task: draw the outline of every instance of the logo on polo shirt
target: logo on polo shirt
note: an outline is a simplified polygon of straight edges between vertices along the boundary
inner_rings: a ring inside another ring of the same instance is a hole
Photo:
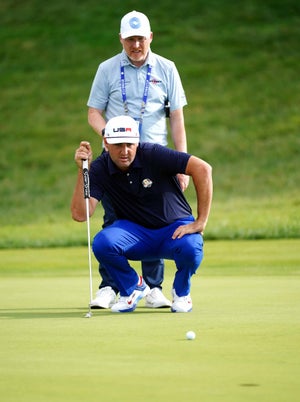
[[[142,183],[143,187],[145,188],[149,188],[151,187],[153,183],[150,179],[147,178],[143,180]]]
[[[154,78],[150,80],[151,83],[155,85],[159,84],[163,83],[161,82],[163,81],[158,79]]]

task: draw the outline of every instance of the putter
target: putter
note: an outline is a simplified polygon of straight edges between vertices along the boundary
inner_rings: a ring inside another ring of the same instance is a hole
[[[89,311],[86,313],[85,318],[91,318],[92,316],[91,308],[92,294],[92,288],[93,290],[92,281],[92,273],[91,252],[90,227],[89,206],[90,190],[89,181],[88,164],[88,160],[83,160],[83,172],[84,192],[84,196],[86,203],[86,215],[87,227],[88,249],[88,254],[89,276],[89,286],[90,294]]]

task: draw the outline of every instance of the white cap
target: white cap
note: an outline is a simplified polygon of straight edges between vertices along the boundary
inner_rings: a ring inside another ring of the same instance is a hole
[[[149,38],[151,34],[151,30],[150,23],[146,15],[142,13],[136,11],[132,11],[124,16],[121,21],[120,32],[122,40],[123,39],[133,36],[140,36],[144,37]]]
[[[139,143],[139,134],[138,123],[134,119],[129,116],[121,115],[123,116],[112,117],[107,123],[104,130],[104,136],[109,144],[130,143],[135,144]]]

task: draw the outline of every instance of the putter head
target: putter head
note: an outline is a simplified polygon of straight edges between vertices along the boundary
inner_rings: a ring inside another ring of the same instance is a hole
[[[92,313],[89,311],[90,312],[86,313],[85,318],[91,318],[92,317]]]

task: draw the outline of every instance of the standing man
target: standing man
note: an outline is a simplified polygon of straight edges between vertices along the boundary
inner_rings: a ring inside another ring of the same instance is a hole
[[[122,52],[100,64],[94,79],[88,102],[88,121],[91,127],[102,137],[102,132],[106,125],[106,121],[117,115],[129,115],[138,122],[141,142],[150,142],[167,146],[167,127],[166,118],[169,117],[171,136],[175,150],[187,153],[187,146],[184,122],[183,108],[187,103],[180,77],[174,63],[152,52],[150,47],[153,37],[149,21],[146,15],[136,11],[132,11],[124,16],[121,21],[119,38],[123,48]],[[142,261],[142,274],[150,290],[146,298],[146,307],[160,308],[171,306],[170,301],[162,294],[162,286],[164,271],[164,264],[163,259],[148,261]],[[115,303],[116,295],[119,291],[118,287],[107,270],[100,263],[99,270],[102,280],[95,298],[91,303],[91,308],[109,308]],[[111,225],[116,219],[109,197],[105,195],[101,201],[105,211],[103,228]],[[189,177],[180,173],[177,177],[183,192],[188,185]]]
[[[78,169],[77,179],[71,203],[72,218],[78,221],[86,221],[86,207],[83,191],[82,159],[86,159],[91,163],[89,171],[90,187],[89,210],[91,216],[104,194],[108,194],[117,216],[115,222],[102,230],[94,237],[93,250],[98,261],[112,277],[120,292],[120,299],[110,308],[114,312],[133,312],[141,298],[146,297],[150,290],[144,280],[129,264],[129,260],[151,260],[155,258],[164,258],[174,260],[177,269],[173,283],[173,299],[170,311],[185,313],[192,310],[192,300],[190,294],[191,278],[198,268],[203,258],[203,235],[210,212],[213,190],[211,165],[195,156],[173,150],[158,144],[143,143],[139,144],[139,131],[135,120],[128,116],[118,116],[109,120],[104,131],[104,144],[107,150],[92,163],[92,152],[89,142],[82,141],[75,154],[75,159]],[[197,198],[197,217],[193,218],[191,209],[180,188],[178,181],[175,176],[179,173],[190,175],[193,180]]]

